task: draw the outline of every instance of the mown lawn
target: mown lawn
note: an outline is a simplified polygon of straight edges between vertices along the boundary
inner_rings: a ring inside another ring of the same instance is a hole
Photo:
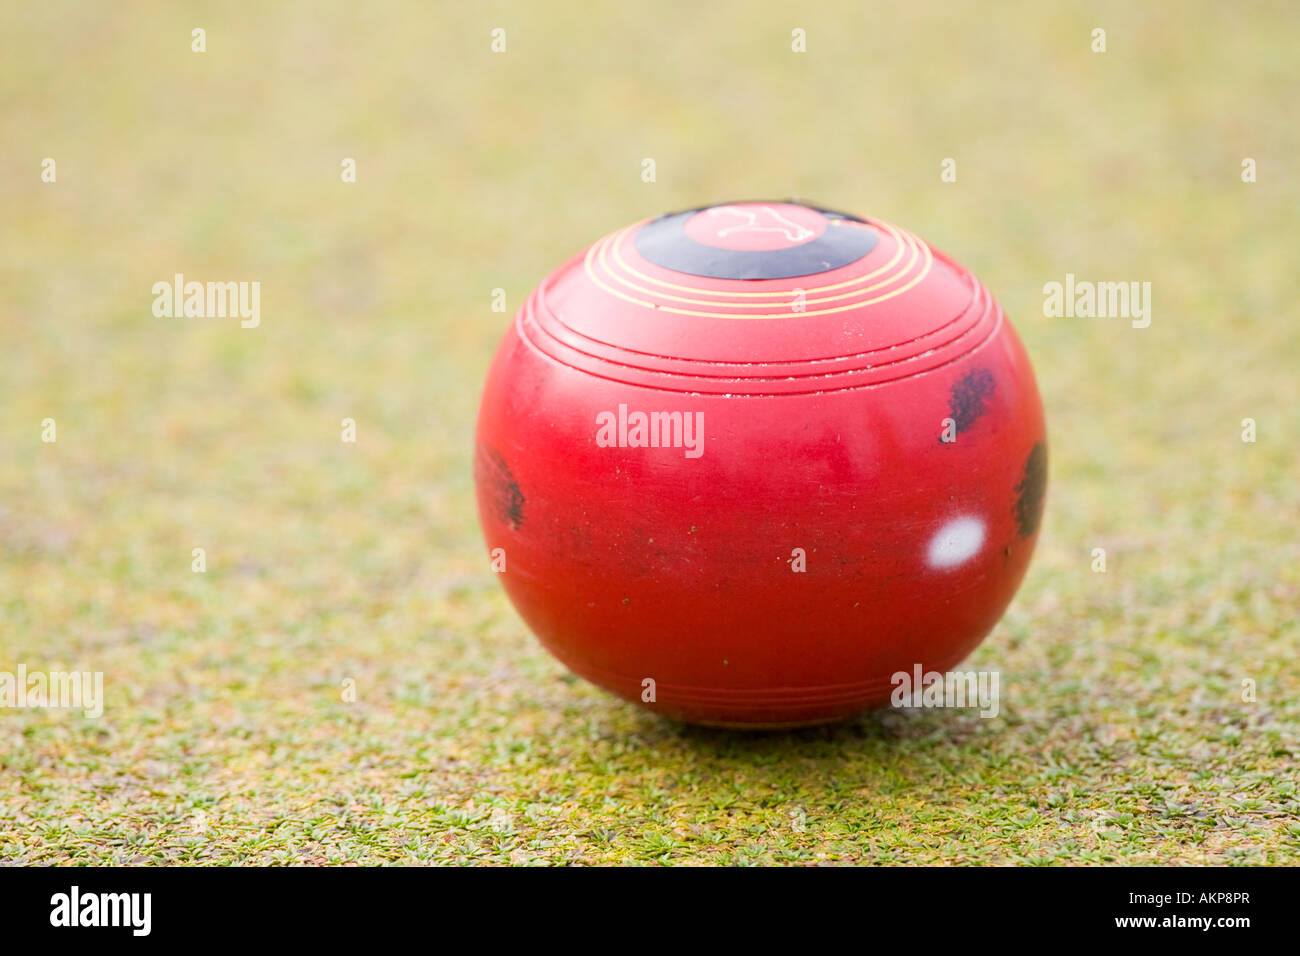
[[[775,3],[723,5],[379,4],[53,4],[5,4],[0,23],[0,671],[77,668],[104,672],[105,715],[0,709],[0,863],[1294,863],[1300,855],[1300,677],[1299,282],[1296,255],[1300,11],[1292,4],[824,4],[812,13]],[[1002,673],[1002,714],[885,711],[833,728],[761,736],[683,728],[632,708],[569,676],[536,645],[506,601],[478,538],[469,465],[478,387],[510,315],[491,311],[493,289],[504,288],[511,312],[546,271],[595,238],[638,217],[715,200],[792,194],[900,223],[972,267],[1000,297],[1034,360],[1048,413],[1052,454],[1048,506],[1035,563],[1012,609],[970,663]],[[1152,282],[1152,323],[1043,317],[1043,285],[1065,277]],[[261,282],[261,320],[155,318],[151,286],[174,275]],[[340,181],[343,158],[356,158],[357,183]],[[494,27],[506,29],[506,53],[489,51]],[[357,442],[340,441],[341,419],[357,422]],[[206,53],[191,52],[193,28],[206,29]],[[806,30],[807,53],[791,52],[793,29]],[[56,159],[57,181],[41,182],[43,158]],[[1095,27],[1106,29],[1107,52],[1090,51]],[[1093,572],[1093,548],[1107,549],[1107,572]],[[1258,182],[1242,182],[1244,158],[1256,160]]]

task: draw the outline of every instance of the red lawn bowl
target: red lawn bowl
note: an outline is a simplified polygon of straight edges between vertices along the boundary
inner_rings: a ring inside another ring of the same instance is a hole
[[[678,720],[726,726],[781,727],[832,721],[890,702],[895,674],[949,670],[975,649],[1002,615],[1026,570],[1037,535],[1046,483],[1046,426],[1026,353],[994,298],[972,274],[916,237],[889,224],[792,203],[745,202],[702,208],[634,224],[597,242],[546,278],[523,305],[494,359],[483,395],[477,432],[476,479],[481,524],[510,600],[548,649],[574,672],[631,701]]]

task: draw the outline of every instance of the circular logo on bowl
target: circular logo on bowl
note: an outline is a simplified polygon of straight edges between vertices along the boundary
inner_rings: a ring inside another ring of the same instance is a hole
[[[644,225],[635,236],[637,252],[654,264],[682,273],[724,279],[775,279],[811,275],[836,269],[862,258],[874,248],[878,240],[876,232],[862,221],[843,214],[792,203],[776,202],[746,202],[719,205],[662,216]]]
[[[743,203],[709,207],[692,214],[684,221],[683,232],[690,239],[717,248],[756,251],[782,249],[812,241],[825,232],[827,220],[818,210],[789,203]]]

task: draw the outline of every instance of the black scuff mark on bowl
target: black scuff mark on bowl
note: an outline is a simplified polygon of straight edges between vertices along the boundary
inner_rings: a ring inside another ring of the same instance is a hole
[[[996,389],[996,381],[993,375],[988,369],[980,368],[971,371],[954,383],[950,395],[949,406],[949,417],[953,420],[955,434],[959,434],[967,430],[989,410],[988,400]]]
[[[499,520],[509,525],[512,530],[517,530],[524,520],[524,506],[526,499],[518,483],[503,456],[495,448],[485,447],[480,450],[481,479],[489,492],[492,505]]]
[[[1019,534],[1024,537],[1032,536],[1039,528],[1043,511],[1047,478],[1047,450],[1045,442],[1040,440],[1033,447],[1026,460],[1020,482],[1016,486],[1016,499],[1014,508]]]

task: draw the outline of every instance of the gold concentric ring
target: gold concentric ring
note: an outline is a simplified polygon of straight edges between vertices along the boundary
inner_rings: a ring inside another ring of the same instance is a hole
[[[702,293],[719,297],[740,297],[749,298],[789,296],[790,291],[748,292],[702,289],[698,287],[674,284],[648,275],[629,266],[622,258],[619,249],[628,236],[643,224],[635,224],[602,240],[598,245],[612,247],[613,258],[629,274],[653,284],[681,291]],[[896,252],[891,260],[871,272],[837,283],[805,289],[804,292],[825,292],[854,285],[874,278],[892,268],[902,256],[905,243],[900,231],[891,225],[882,222],[880,226],[895,240]]]
[[[593,260],[597,260],[610,279],[643,294],[655,294],[650,290],[637,286],[613,272],[604,259],[605,250],[613,244],[621,243],[638,224],[604,238],[588,249],[584,262],[586,273],[593,283],[610,294],[644,308],[677,314],[726,319],[771,319],[832,314],[870,306],[898,296],[919,284],[932,269],[933,256],[928,245],[904,230],[887,227],[899,242],[899,250],[886,268],[901,257],[904,243],[912,248],[912,256],[905,267],[880,283],[842,295],[812,301],[820,302],[859,295],[886,286],[906,274],[914,265],[918,249],[924,254],[924,262],[920,272],[904,285],[876,297],[825,309],[803,310],[788,309],[775,313],[743,314],[686,309],[637,298],[622,292],[601,280],[593,266]],[[720,296],[758,295],[790,297],[795,290],[764,293],[731,293],[665,283],[647,276],[652,281],[683,291]],[[878,269],[872,273],[839,283],[806,290],[805,293],[827,291],[862,282],[878,274],[882,270]],[[666,298],[718,307],[724,303],[670,296]],[[770,303],[738,303],[725,307],[742,308],[770,307]]]
[[[778,292],[756,293],[721,293],[717,294],[780,296],[790,299],[795,292],[806,294],[863,282],[878,275],[901,259],[905,246],[912,254],[904,266],[880,282],[830,296],[819,298],[801,298],[802,305],[816,304],[852,298],[886,287],[910,271],[920,255],[919,241],[898,241],[896,254],[890,262],[870,273],[831,286],[809,289],[800,288]],[[609,276],[635,291],[658,296],[657,300],[670,300],[691,304],[741,309],[746,308],[766,308],[775,303],[768,302],[738,303],[732,304],[655,292],[632,283],[611,269],[606,261],[607,250],[628,272],[651,279],[625,265],[617,249],[623,239],[600,242],[596,260]],[[671,285],[675,288],[711,294],[710,290]],[[805,308],[800,313],[809,314]]]

